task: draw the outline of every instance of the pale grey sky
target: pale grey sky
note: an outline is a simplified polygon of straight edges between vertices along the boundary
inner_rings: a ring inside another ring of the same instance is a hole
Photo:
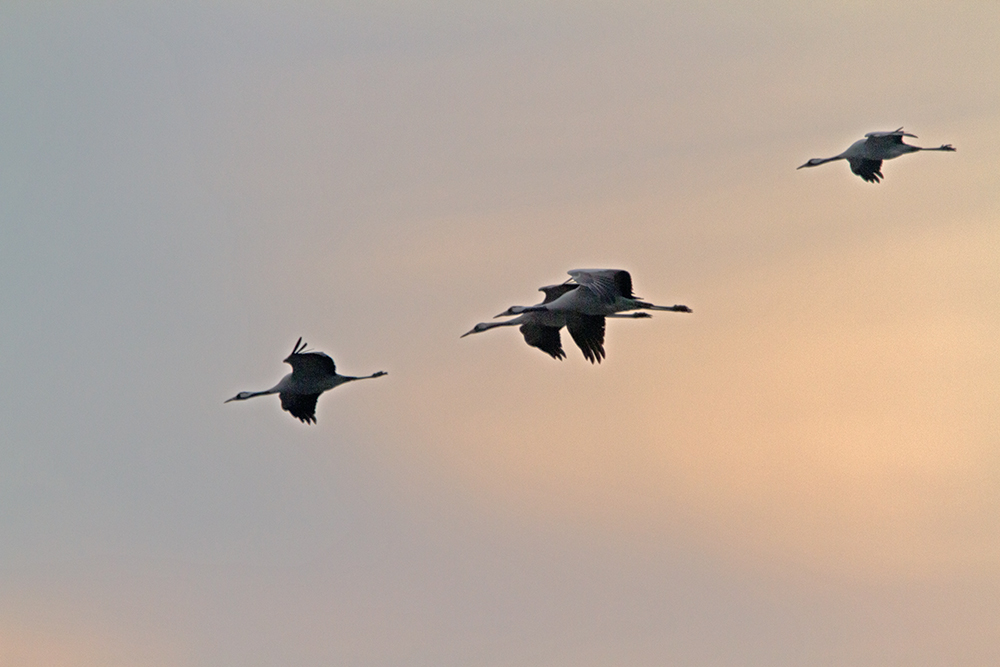
[[[1000,355],[1000,150],[1000,7],[995,3],[697,3],[673,9],[654,3],[382,3],[14,3],[0,9],[0,393],[0,660],[13,665],[634,665],[781,666],[982,665],[1000,662]],[[606,362],[592,367],[566,337],[568,359],[556,363],[505,329],[459,340],[459,334],[580,266],[630,269],[637,293],[655,303],[687,303],[695,313],[609,323]],[[222,405],[236,391],[268,388],[288,370],[281,362],[298,336],[332,355],[343,374],[389,371],[387,379],[340,388],[320,398],[317,426],[300,425],[272,398]],[[953,143],[958,153],[906,156],[883,165],[884,183],[864,184],[843,162],[796,172],[807,158],[835,155],[866,132],[906,126],[923,146]]]

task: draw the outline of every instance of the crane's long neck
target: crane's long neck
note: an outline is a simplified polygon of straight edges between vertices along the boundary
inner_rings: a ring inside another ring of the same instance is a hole
[[[835,156],[826,158],[813,158],[809,160],[804,164],[796,168],[799,169],[818,166],[826,163],[842,159],[847,159],[847,150],[845,152]]]
[[[242,392],[232,399],[228,400],[246,400],[254,397],[273,394],[278,392],[271,390],[263,390],[265,391],[253,392]]]
[[[481,331],[488,330],[494,328],[508,326],[514,326],[523,323],[525,319],[524,314],[517,317],[502,321],[480,323]]]
[[[234,397],[224,402],[226,403],[233,401],[240,401],[259,396],[274,394],[279,392],[278,386],[270,389],[256,392],[241,392]]]

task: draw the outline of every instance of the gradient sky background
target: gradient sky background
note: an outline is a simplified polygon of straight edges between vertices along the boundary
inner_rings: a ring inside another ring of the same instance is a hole
[[[6,3],[0,11],[0,665],[144,666],[842,666],[1000,665],[1000,4],[993,2],[696,2],[673,8],[657,2],[224,2]],[[564,335],[569,359],[556,363],[505,329],[459,340],[459,335],[512,304],[537,302],[537,286],[562,281],[568,268],[626,267],[639,295],[659,304],[687,303],[695,313],[608,323],[607,361],[592,367]],[[352,375],[388,370],[388,378],[340,388],[320,399],[316,427],[297,423],[270,397],[223,405],[237,391],[269,388],[289,369],[281,363],[299,335]],[[835,155],[865,133],[904,126],[925,146],[953,143],[959,152],[907,156],[884,164],[885,182],[865,184],[842,163],[796,172],[808,158]]]

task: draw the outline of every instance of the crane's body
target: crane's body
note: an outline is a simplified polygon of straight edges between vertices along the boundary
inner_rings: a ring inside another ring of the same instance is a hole
[[[867,182],[878,182],[884,177],[881,171],[882,161],[892,159],[910,153],[921,151],[935,151],[954,152],[955,150],[949,143],[936,148],[924,148],[904,143],[903,137],[917,138],[914,134],[906,133],[901,126],[897,131],[885,132],[874,132],[866,134],[864,139],[856,141],[845,151],[835,156],[827,158],[814,158],[797,168],[813,167],[830,162],[843,159],[848,161],[852,172]]]
[[[322,393],[345,383],[357,380],[374,378],[386,375],[383,370],[367,376],[345,376],[337,374],[335,364],[332,358],[321,352],[305,352],[306,345],[300,337],[289,356],[282,361],[292,366],[292,372],[286,375],[272,388],[256,392],[241,392],[226,402],[246,400],[258,396],[279,394],[282,408],[305,423],[316,423],[315,412],[317,400]]]

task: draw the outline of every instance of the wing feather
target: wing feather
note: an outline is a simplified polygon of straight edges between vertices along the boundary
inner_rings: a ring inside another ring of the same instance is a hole
[[[869,141],[873,140],[877,141],[882,140],[886,140],[892,143],[902,143],[904,137],[918,138],[916,136],[910,133],[904,132],[902,127],[901,127],[894,131],[883,131],[866,133],[865,136]]]
[[[551,327],[528,323],[520,325],[519,330],[524,338],[525,342],[530,346],[538,348],[555,359],[560,360],[566,356],[562,346],[560,332],[560,327]]]
[[[629,272],[624,270],[619,270],[614,275],[614,279],[616,287],[620,295],[626,298],[634,298],[631,276]]]
[[[632,281],[628,271],[612,269],[577,269],[568,272],[578,284],[591,291],[604,303],[614,303],[619,295],[628,298],[636,298],[632,292]]]
[[[561,284],[545,286],[538,289],[546,295],[542,303],[543,305],[551,302],[572,290],[578,289],[579,285],[568,283],[563,283]]]
[[[882,160],[874,160],[862,158],[852,158],[848,160],[852,172],[860,177],[867,182],[879,182],[884,177],[880,170],[882,164]]]
[[[592,363],[600,363],[606,355],[603,345],[605,330],[605,317],[579,314],[573,313],[567,317],[567,327],[574,341],[581,350],[585,358]]]
[[[315,412],[318,399],[321,394],[297,394],[284,392],[279,394],[282,408],[304,423],[316,423]]]
[[[331,376],[336,373],[336,367],[333,359],[324,353],[320,352],[315,352],[303,353],[299,352],[291,355],[283,361],[292,366],[293,373],[309,377],[320,377]]]

